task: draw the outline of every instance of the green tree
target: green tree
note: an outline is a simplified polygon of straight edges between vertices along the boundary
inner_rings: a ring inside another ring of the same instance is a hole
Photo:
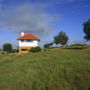
[[[8,43],[7,43],[3,45],[3,51],[10,52],[12,52],[12,44]]]
[[[45,43],[44,48],[50,48],[54,43],[55,42],[51,42],[46,44]]]
[[[66,32],[65,34],[62,30],[61,33],[60,31],[58,35],[54,37],[54,42],[57,44],[61,44],[62,46],[66,45],[69,39],[67,35],[66,36]]]
[[[50,48],[50,44],[46,43],[48,44],[44,44],[44,48]]]
[[[88,42],[90,39],[90,18],[89,20],[83,23],[84,29],[83,30],[85,34],[84,39],[86,39]]]
[[[51,48],[52,46],[54,43],[55,42],[50,42],[49,44]]]

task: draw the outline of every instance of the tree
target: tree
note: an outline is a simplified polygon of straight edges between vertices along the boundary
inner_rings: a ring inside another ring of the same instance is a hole
[[[54,37],[54,42],[57,44],[61,44],[62,46],[66,45],[69,39],[67,35],[66,36],[66,32],[65,34],[62,30],[61,33],[60,31],[58,35]]]
[[[3,45],[3,51],[10,52],[12,51],[12,44],[8,43],[7,43]]]
[[[83,23],[84,29],[83,30],[85,34],[84,39],[86,39],[88,42],[90,39],[90,18],[89,20]]]
[[[44,48],[50,48],[54,43],[55,42],[51,42],[46,44],[45,43]]]
[[[50,48],[50,44],[46,43],[48,44],[44,44],[44,48]]]
[[[54,43],[55,42],[50,42],[49,44],[51,48],[52,46]]]

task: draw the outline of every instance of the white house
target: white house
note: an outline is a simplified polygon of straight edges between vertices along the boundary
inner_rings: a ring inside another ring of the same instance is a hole
[[[21,32],[21,38],[20,36],[17,40],[19,41],[19,53],[29,53],[29,50],[33,47],[37,47],[40,40],[39,38],[34,35],[30,33],[24,34],[24,32]]]

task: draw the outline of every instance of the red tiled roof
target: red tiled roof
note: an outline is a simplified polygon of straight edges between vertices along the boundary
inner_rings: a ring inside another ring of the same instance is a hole
[[[26,34],[25,35],[18,38],[16,39],[19,40],[23,40],[21,39],[28,40],[26,39],[35,40],[41,40],[39,38],[30,33]]]

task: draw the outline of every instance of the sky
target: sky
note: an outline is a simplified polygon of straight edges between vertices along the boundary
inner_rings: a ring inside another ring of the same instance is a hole
[[[18,43],[17,38],[20,37],[20,33],[23,32],[27,33],[31,33],[39,37],[41,40],[39,44],[41,47],[46,43],[52,42],[53,41],[53,37],[55,36],[61,31],[65,32],[69,37],[69,44],[78,43],[83,43],[86,41],[82,38],[84,37],[83,28],[83,22],[88,21],[86,20],[90,19],[90,0],[0,0],[0,49],[4,43],[9,43],[13,44],[13,45],[15,49],[18,45]]]

